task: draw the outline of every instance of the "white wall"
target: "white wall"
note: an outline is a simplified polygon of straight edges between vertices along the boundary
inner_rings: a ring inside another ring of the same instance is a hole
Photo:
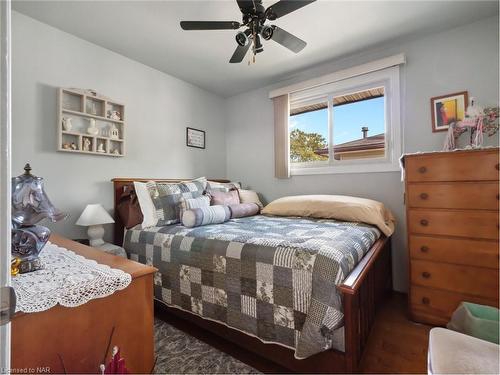
[[[13,80],[13,94],[12,171],[13,175],[21,174],[25,163],[30,161],[34,174],[45,178],[47,193],[55,205],[71,215],[67,221],[48,225],[55,231],[71,238],[86,238],[85,229],[73,225],[87,203],[100,203],[110,211],[113,206],[113,189],[110,180],[114,177],[188,178],[203,175],[222,178],[226,175],[224,124],[224,101],[215,95],[199,88],[20,14],[13,11]],[[122,158],[56,152],[57,89],[61,87],[91,88],[126,105],[127,155]],[[185,147],[185,131],[186,125],[206,130],[206,150]],[[108,239],[113,228],[107,226]]]
[[[393,263],[394,285],[396,290],[407,290],[407,257],[405,217],[403,199],[403,186],[398,172],[304,176],[295,176],[288,180],[274,179],[273,130],[273,106],[267,95],[271,89],[402,52],[406,54],[408,63],[402,68],[402,122],[404,129],[404,152],[440,150],[446,133],[431,133],[430,97],[466,90],[482,105],[494,105],[499,102],[498,89],[499,73],[498,16],[420,39],[393,44],[301,72],[285,82],[235,96],[227,100],[226,138],[227,156],[227,173],[229,178],[239,181],[260,192],[268,202],[283,195],[323,193],[355,195],[383,201],[393,212],[399,222],[393,240]],[[498,144],[498,138],[487,140],[491,144]]]

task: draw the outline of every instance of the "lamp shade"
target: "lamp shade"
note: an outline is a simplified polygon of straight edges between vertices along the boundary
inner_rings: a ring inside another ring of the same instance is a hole
[[[86,226],[99,225],[103,224],[114,223],[113,218],[109,214],[102,206],[101,204],[88,204],[78,219],[75,225]]]

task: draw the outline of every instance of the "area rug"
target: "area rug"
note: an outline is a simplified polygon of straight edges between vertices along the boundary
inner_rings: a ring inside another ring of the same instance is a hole
[[[175,328],[159,319],[155,319],[155,341],[156,361],[155,374],[259,374],[259,371],[199,340]]]

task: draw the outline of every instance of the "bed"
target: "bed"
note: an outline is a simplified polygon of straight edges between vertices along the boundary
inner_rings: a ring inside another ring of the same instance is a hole
[[[155,299],[163,304],[162,309],[223,337],[294,372],[352,372],[356,370],[372,324],[377,306],[391,285],[390,242],[377,228],[366,224],[302,218],[272,217],[260,215],[227,221],[226,223],[194,228],[186,228],[179,224],[161,227],[124,229],[118,218],[115,229],[115,242],[123,245],[131,259],[156,266],[159,270],[155,277]],[[134,181],[149,181],[142,179],[114,179],[115,201],[119,199],[124,188]],[[160,180],[171,182],[180,180]]]

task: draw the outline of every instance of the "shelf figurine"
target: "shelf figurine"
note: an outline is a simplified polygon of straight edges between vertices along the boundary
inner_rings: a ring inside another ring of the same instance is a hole
[[[99,130],[96,126],[96,120],[92,118],[90,119],[89,120],[89,126],[87,129],[87,133],[94,136],[98,135],[99,131]]]
[[[119,139],[119,132],[117,128],[113,123],[110,128],[109,135],[110,138],[115,139]]]
[[[91,103],[91,114],[96,115],[97,115],[97,107],[95,102],[93,100]]]
[[[72,118],[63,118],[62,121],[63,130],[66,131],[71,131],[72,129]]]
[[[83,151],[90,151],[91,143],[90,139],[86,138],[84,138],[83,143]]]
[[[120,121],[121,119],[121,115],[119,111],[110,110],[109,112],[108,110],[108,118],[113,120],[117,120]]]
[[[99,143],[99,145],[97,149],[97,152],[101,153],[105,153],[104,147],[104,143]]]

